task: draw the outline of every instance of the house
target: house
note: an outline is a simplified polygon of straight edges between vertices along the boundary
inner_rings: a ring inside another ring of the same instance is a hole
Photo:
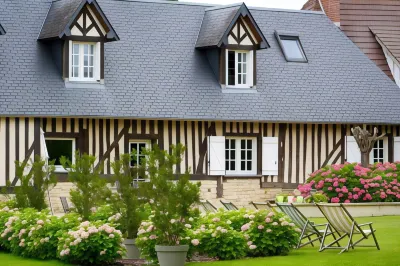
[[[400,2],[396,1],[374,0],[369,1],[347,0],[325,0],[317,1],[309,0],[303,7],[304,10],[321,10],[322,7],[325,11],[328,9],[330,12],[326,12],[327,15],[335,24],[339,25],[343,32],[385,73],[400,86],[400,63],[399,51],[400,47],[396,44],[400,41],[400,31],[397,27],[398,21],[400,17]]]
[[[121,154],[136,149],[138,159],[141,155],[141,148],[157,144],[168,151],[171,144],[182,143],[187,147],[182,163],[175,168],[179,174],[189,170],[192,180],[202,181],[202,198],[213,200],[224,198],[243,206],[254,200],[270,198],[283,189],[292,189],[304,182],[309,174],[327,164],[359,161],[360,157],[350,130],[354,126],[377,127],[381,133],[386,133],[385,139],[377,143],[372,154],[372,161],[392,161],[400,158],[399,137],[400,94],[398,87],[345,36],[322,12],[253,8],[249,8],[244,4],[221,6],[150,0],[60,0],[56,1],[36,0],[31,4],[24,1],[6,1],[0,13],[8,32],[5,38],[0,38],[0,187],[9,182],[18,186],[14,161],[26,161],[41,153],[40,134],[43,129],[50,158],[55,159],[60,184],[50,192],[54,207],[61,208],[58,197],[68,195],[71,184],[67,182],[67,176],[58,159],[63,155],[73,159],[75,150],[96,155],[98,165],[103,164],[103,176],[112,175],[111,162]]]

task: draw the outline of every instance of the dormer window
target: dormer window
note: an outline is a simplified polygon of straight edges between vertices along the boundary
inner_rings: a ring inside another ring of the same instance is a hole
[[[76,1],[53,1],[44,23],[38,39],[42,41],[50,44],[51,49],[49,49],[53,56],[55,64],[59,69],[65,82],[65,86],[71,88],[103,88],[104,80],[104,49],[105,43],[119,40],[118,36],[100,7],[96,0],[80,0]]]
[[[296,34],[281,34],[275,31],[275,35],[279,43],[286,60],[289,62],[308,62],[308,61],[298,35]]]
[[[76,42],[70,41],[71,46],[70,53],[70,81],[98,81],[100,78],[99,72],[100,68],[100,43],[92,43]]]
[[[221,86],[222,92],[231,93],[256,93],[256,52],[261,49],[266,49],[270,47],[267,41],[250,12],[244,3],[243,4],[227,7],[219,7],[206,9],[202,24],[196,44],[196,48],[204,50],[213,71]]]
[[[252,82],[253,78],[253,67],[252,62],[253,58],[253,51],[233,50],[228,50],[227,48],[226,53],[227,53],[226,60],[227,58],[226,65],[226,78],[228,87],[245,88],[249,88],[253,86]]]

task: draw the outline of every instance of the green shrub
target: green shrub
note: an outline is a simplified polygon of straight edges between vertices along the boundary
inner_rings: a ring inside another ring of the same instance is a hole
[[[53,164],[55,162],[50,161],[46,167],[46,161],[41,159],[40,156],[36,155],[34,161],[32,164],[17,161],[15,162],[16,170],[16,176],[19,177],[21,183],[20,186],[14,187],[16,204],[17,208],[34,208],[39,211],[46,209],[47,207],[46,200],[45,202],[47,190],[55,186],[57,182],[56,176],[54,172],[55,168]],[[28,170],[29,170],[27,174],[23,173]]]
[[[60,259],[66,262],[71,263],[85,265],[103,265],[115,262],[115,260],[121,258],[121,255],[125,252],[125,248],[122,242],[123,242],[122,233],[110,225],[99,222],[91,223],[87,221],[82,223],[77,227],[63,234],[59,239],[57,254]]]
[[[18,209],[12,209],[7,206],[3,207],[0,211],[0,246],[3,250],[10,251],[11,251],[11,236],[13,235],[14,231],[14,224],[18,218],[19,217],[19,213]]]
[[[95,167],[96,157],[86,154],[81,155],[79,151],[76,151],[75,156],[75,164],[73,164],[65,157],[61,157],[61,162],[64,168],[68,170],[68,180],[74,184],[74,188],[70,190],[71,200],[77,211],[86,222],[88,219],[93,209],[103,204],[107,198],[111,197],[111,192],[107,185],[106,179],[100,177],[101,167]]]
[[[248,247],[248,256],[264,256],[287,255],[291,249],[295,246],[298,240],[300,230],[289,220],[281,213],[269,212],[264,210],[260,211],[254,211],[249,214],[250,222],[242,226],[241,230],[244,232]]]

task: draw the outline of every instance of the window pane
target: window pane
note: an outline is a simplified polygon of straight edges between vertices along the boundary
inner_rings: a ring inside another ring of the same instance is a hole
[[[74,67],[73,70],[73,77],[78,77],[79,75],[79,67]]]
[[[73,149],[73,141],[71,140],[48,140],[50,139],[46,140],[46,144],[49,155],[49,161],[54,160],[55,160],[55,165],[61,165],[60,159],[63,155],[64,156],[71,161],[72,161]]]
[[[225,167],[228,172],[230,169],[229,165],[230,166],[229,160],[227,160],[225,164]]]
[[[252,162],[251,161],[247,161],[247,170],[250,171],[252,170]]]
[[[235,60],[235,52],[233,51],[229,51],[228,54],[228,85],[235,85],[235,69],[236,65]]]
[[[79,55],[74,55],[73,58],[73,65],[75,66],[79,65]]]
[[[248,149],[252,149],[252,140],[247,140],[247,147]]]
[[[245,168],[246,166],[246,161],[241,161],[241,170],[244,171],[247,169]]]
[[[379,150],[375,149],[373,151],[373,157],[376,158],[378,157],[378,151]]]
[[[93,78],[93,69],[91,66],[89,69],[89,78]]]
[[[242,76],[240,73],[238,76],[238,84],[242,84],[242,78],[241,80]]]
[[[230,158],[229,155],[230,154],[228,149],[227,151],[226,149],[225,154],[225,158],[228,159]]]
[[[301,50],[300,44],[298,40],[296,39],[281,39],[282,45],[288,59],[301,60],[305,59]]]
[[[246,154],[245,150],[242,150],[241,153],[241,160],[246,160]]]
[[[94,45],[90,45],[90,54],[93,55],[94,53]]]
[[[242,53],[238,53],[238,61],[239,63],[242,62]]]
[[[235,146],[236,142],[236,141],[232,139],[231,142],[231,149],[235,149],[236,147],[235,148],[236,144]]]
[[[229,147],[230,141],[231,140],[227,139],[225,141],[225,148],[228,149],[229,149],[230,145]]]
[[[243,84],[246,84],[247,83],[246,78],[246,74],[243,74]]]
[[[245,149],[246,147],[246,141],[242,139],[241,142],[241,149]]]
[[[252,152],[253,151],[249,150],[247,152],[247,158],[248,160],[252,160]]]
[[[235,161],[231,161],[231,163],[230,167],[231,165],[230,169],[231,171],[235,171],[236,170],[235,167]]]
[[[86,43],[84,46],[84,54],[88,54],[88,46]]]
[[[88,69],[86,66],[84,69],[84,77],[87,78],[88,76]]]
[[[235,159],[235,150],[231,150],[231,154],[230,159]]]
[[[73,47],[73,54],[79,54],[79,44],[74,44]]]

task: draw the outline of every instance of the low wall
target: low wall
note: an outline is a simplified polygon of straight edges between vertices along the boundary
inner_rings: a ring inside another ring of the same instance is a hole
[[[400,215],[400,202],[376,202],[374,203],[348,203],[344,205],[349,212],[353,217],[360,217],[377,216]],[[307,217],[324,217],[320,211],[316,205],[303,203],[299,203],[294,205]]]

